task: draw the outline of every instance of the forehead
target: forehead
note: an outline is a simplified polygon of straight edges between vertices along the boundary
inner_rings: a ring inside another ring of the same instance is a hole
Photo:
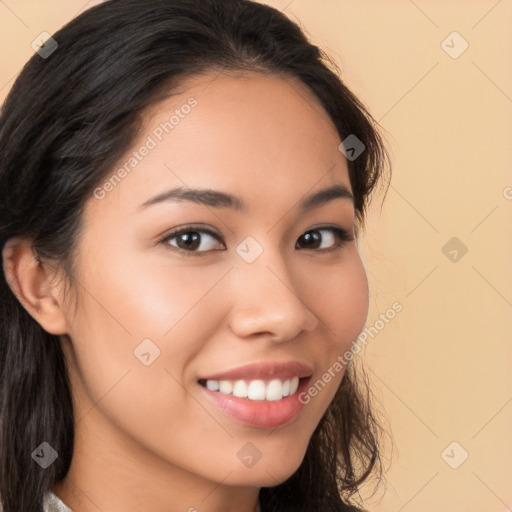
[[[143,116],[142,128],[132,146],[113,171],[124,169],[123,176],[110,190],[107,199],[116,200],[132,210],[151,196],[169,186],[200,187],[230,191],[249,200],[272,202],[277,197],[299,200],[306,192],[334,183],[343,183],[350,189],[346,159],[338,148],[341,141],[334,125],[314,94],[303,84],[295,78],[251,72],[239,73],[235,76],[218,73],[193,76],[182,82],[167,98],[152,106]]]

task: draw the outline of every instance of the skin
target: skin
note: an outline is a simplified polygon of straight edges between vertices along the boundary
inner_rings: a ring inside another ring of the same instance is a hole
[[[68,363],[75,404],[76,426],[75,454],[68,475],[53,491],[76,512],[140,511],[255,512],[259,487],[278,485],[294,473],[302,461],[311,436],[339,386],[344,372],[339,372],[290,424],[274,429],[251,428],[227,416],[203,397],[197,378],[250,363],[298,360],[313,366],[313,383],[347,350],[364,327],[368,311],[368,283],[355,238],[341,243],[326,230],[319,248],[296,248],[296,241],[313,228],[326,224],[343,228],[354,236],[354,205],[348,198],[337,198],[303,214],[296,206],[304,196],[339,182],[351,190],[346,159],[338,148],[341,141],[333,124],[313,94],[296,79],[247,72],[242,75],[200,75],[183,82],[179,94],[164,100],[145,114],[143,127],[129,154],[140,147],[155,128],[193,95],[199,104],[103,199],[88,199],[74,263],[75,284],[68,296],[64,292],[64,280],[47,265],[37,265],[27,242],[11,243],[4,253],[4,265],[12,287],[25,307],[47,331],[60,335]],[[174,186],[210,188],[237,195],[248,205],[245,213],[188,202],[159,203],[140,210],[141,203]],[[174,245],[158,241],[175,228],[197,223],[219,234],[220,242],[201,232],[203,251],[196,257],[188,256]],[[250,265],[234,249],[249,235],[263,247],[263,253]],[[160,349],[160,355],[147,367],[134,356],[134,350],[147,337]],[[251,469],[240,462],[236,453],[247,443],[253,443],[263,456]]]

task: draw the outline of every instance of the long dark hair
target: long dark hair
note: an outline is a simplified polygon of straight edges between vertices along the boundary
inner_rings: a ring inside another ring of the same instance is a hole
[[[24,67],[3,105],[0,120],[0,249],[13,236],[28,236],[37,257],[65,268],[70,284],[73,280],[73,252],[79,232],[85,202],[135,140],[145,110],[176,89],[184,78],[203,72],[252,70],[298,78],[313,91],[333,122],[342,140],[354,134],[366,148],[356,160],[348,159],[350,181],[355,199],[356,227],[363,226],[369,200],[389,165],[389,157],[375,121],[338,76],[338,67],[319,48],[310,43],[300,27],[274,8],[246,0],[112,0],[87,10],[52,36],[59,46],[48,56],[35,54]],[[43,511],[43,495],[67,474],[73,453],[74,421],[70,383],[59,336],[47,333],[27,312],[10,289],[3,272],[0,286],[0,494],[4,512]],[[296,472],[284,483],[259,490],[262,512],[351,511],[350,498],[371,473],[382,477],[380,442],[381,427],[375,417],[366,378],[357,380],[353,364],[349,365],[336,395],[311,438],[304,460]],[[32,452],[44,441],[57,451],[58,459],[45,470],[33,460]]]

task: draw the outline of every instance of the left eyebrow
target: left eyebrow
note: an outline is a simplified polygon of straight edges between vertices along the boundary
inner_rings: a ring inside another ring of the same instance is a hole
[[[156,204],[166,202],[174,202],[187,201],[212,207],[219,208],[230,208],[239,211],[247,211],[247,206],[241,198],[237,196],[216,190],[208,189],[189,188],[177,187],[164,192],[149,199],[142,204],[138,209],[143,209]],[[298,206],[300,212],[304,213],[336,199],[344,199],[349,200],[354,204],[354,198],[352,194],[344,184],[338,183],[321,190],[313,193],[304,198]]]
[[[311,194],[302,200],[298,207],[300,212],[304,213],[319,206],[336,199],[346,199],[354,203],[354,198],[352,194],[346,186],[342,184],[336,184]]]

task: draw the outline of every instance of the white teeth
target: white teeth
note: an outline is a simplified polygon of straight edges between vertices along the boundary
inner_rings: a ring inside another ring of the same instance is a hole
[[[247,397],[252,400],[264,400],[266,395],[265,388],[265,384],[263,380],[254,380],[249,383]]]
[[[299,383],[299,377],[295,377],[282,381],[276,378],[266,383],[260,379],[249,381],[240,380],[234,381],[223,380],[219,381],[215,380],[206,380],[206,387],[212,391],[217,391],[221,393],[242,398],[247,398],[251,400],[256,400],[277,401],[294,394],[297,390]]]
[[[293,395],[297,390],[299,382],[299,378],[298,377],[294,377],[291,379],[290,386],[290,395]]]
[[[218,391],[219,389],[219,381],[215,380],[209,380],[205,382],[208,389],[214,391]]]
[[[248,394],[248,387],[244,380],[238,380],[240,381],[236,381],[233,387],[233,395],[237,397],[247,398]]]
[[[290,380],[283,381],[282,392],[283,397],[289,396],[290,392]]]
[[[219,384],[219,391],[225,394],[231,394],[233,390],[233,385],[231,381],[220,381]]]
[[[283,398],[283,385],[281,381],[276,379],[269,382],[266,390],[266,394],[265,398],[269,401],[275,401],[279,400]]]

